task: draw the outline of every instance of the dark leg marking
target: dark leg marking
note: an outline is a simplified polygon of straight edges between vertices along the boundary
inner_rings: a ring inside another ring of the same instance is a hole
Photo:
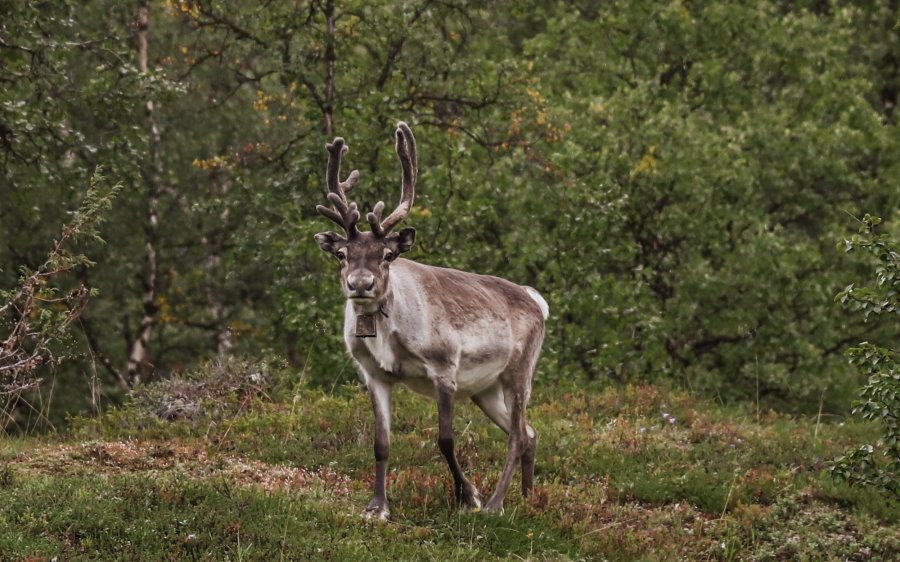
[[[478,491],[465,477],[455,455],[454,438],[452,425],[454,409],[454,397],[452,391],[444,389],[439,389],[437,398],[438,406],[439,428],[438,445],[447,462],[454,480],[454,489],[456,502],[465,508],[477,510],[481,508],[481,497]]]

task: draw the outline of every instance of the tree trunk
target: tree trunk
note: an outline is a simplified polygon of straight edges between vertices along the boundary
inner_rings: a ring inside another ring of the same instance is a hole
[[[217,356],[222,357],[231,353],[233,345],[232,330],[227,320],[228,311],[221,294],[221,283],[217,282],[222,255],[227,237],[229,213],[228,207],[224,206],[220,212],[217,226],[207,235],[203,235],[202,242],[206,249],[206,258],[204,262],[204,292],[210,309],[215,337]],[[214,192],[220,201],[225,201],[229,192],[230,182],[227,172],[223,172],[220,179],[217,174],[212,178]]]
[[[128,354],[127,367],[128,380],[133,387],[149,378],[151,371],[151,364],[149,360],[149,347],[157,312],[156,299],[158,276],[158,201],[161,181],[164,176],[159,129],[157,125],[153,101],[148,99],[145,103],[145,114],[148,139],[148,160],[142,171],[147,197],[146,220],[144,227],[145,237],[145,269],[143,281],[142,317]],[[149,46],[150,4],[149,0],[138,0],[138,69],[141,74],[149,74],[148,56]]]
[[[334,71],[336,58],[335,49],[335,31],[334,0],[327,0],[325,8],[325,12],[327,24],[326,51],[325,50],[326,73],[324,117],[325,133],[327,138],[333,134],[334,92]]]

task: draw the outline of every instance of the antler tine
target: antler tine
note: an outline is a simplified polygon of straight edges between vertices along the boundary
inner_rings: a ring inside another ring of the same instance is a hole
[[[345,181],[339,183],[339,186],[342,192],[345,194],[353,189],[356,185],[359,179],[359,174],[358,170],[353,170]]]
[[[386,233],[383,229],[381,223],[381,218],[385,205],[383,201],[379,201],[375,206],[373,210],[367,214],[367,220],[376,236],[382,237],[386,235]]]
[[[348,152],[349,148],[342,137],[336,137],[332,143],[326,144],[326,148],[329,153],[329,157],[326,172],[326,184],[329,190],[327,197],[335,209],[330,209],[318,204],[316,208],[320,214],[342,226],[350,237],[355,236],[358,232],[356,225],[360,217],[356,202],[348,202],[346,195],[358,182],[359,174],[358,170],[353,170],[345,181],[339,181],[342,156]]]
[[[412,132],[406,123],[401,121],[398,125],[396,132],[396,150],[401,161],[402,179],[401,201],[397,207],[380,225],[381,229],[385,234],[406,218],[411,210],[414,198],[417,175],[417,162],[416,143]]]

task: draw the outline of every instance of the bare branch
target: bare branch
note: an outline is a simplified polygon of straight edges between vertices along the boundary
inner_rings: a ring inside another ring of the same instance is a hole
[[[92,354],[96,356],[104,367],[112,376],[124,390],[128,391],[131,387],[125,375],[116,367],[111,359],[100,349],[94,333],[89,322],[86,318],[80,318],[80,325],[88,343],[88,347]]]
[[[225,28],[233,33],[240,39],[245,40],[249,40],[266,49],[269,47],[268,43],[255,35],[251,32],[220,14],[215,13],[211,7],[205,5],[201,0],[196,3],[199,10],[199,14],[208,18],[208,22],[198,19],[195,20],[199,27],[205,27],[209,26]]]

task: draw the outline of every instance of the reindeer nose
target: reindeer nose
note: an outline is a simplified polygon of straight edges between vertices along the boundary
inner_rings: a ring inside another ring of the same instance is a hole
[[[347,286],[350,292],[363,291],[368,292],[374,288],[375,280],[374,275],[369,272],[354,272],[348,276],[347,282]]]

